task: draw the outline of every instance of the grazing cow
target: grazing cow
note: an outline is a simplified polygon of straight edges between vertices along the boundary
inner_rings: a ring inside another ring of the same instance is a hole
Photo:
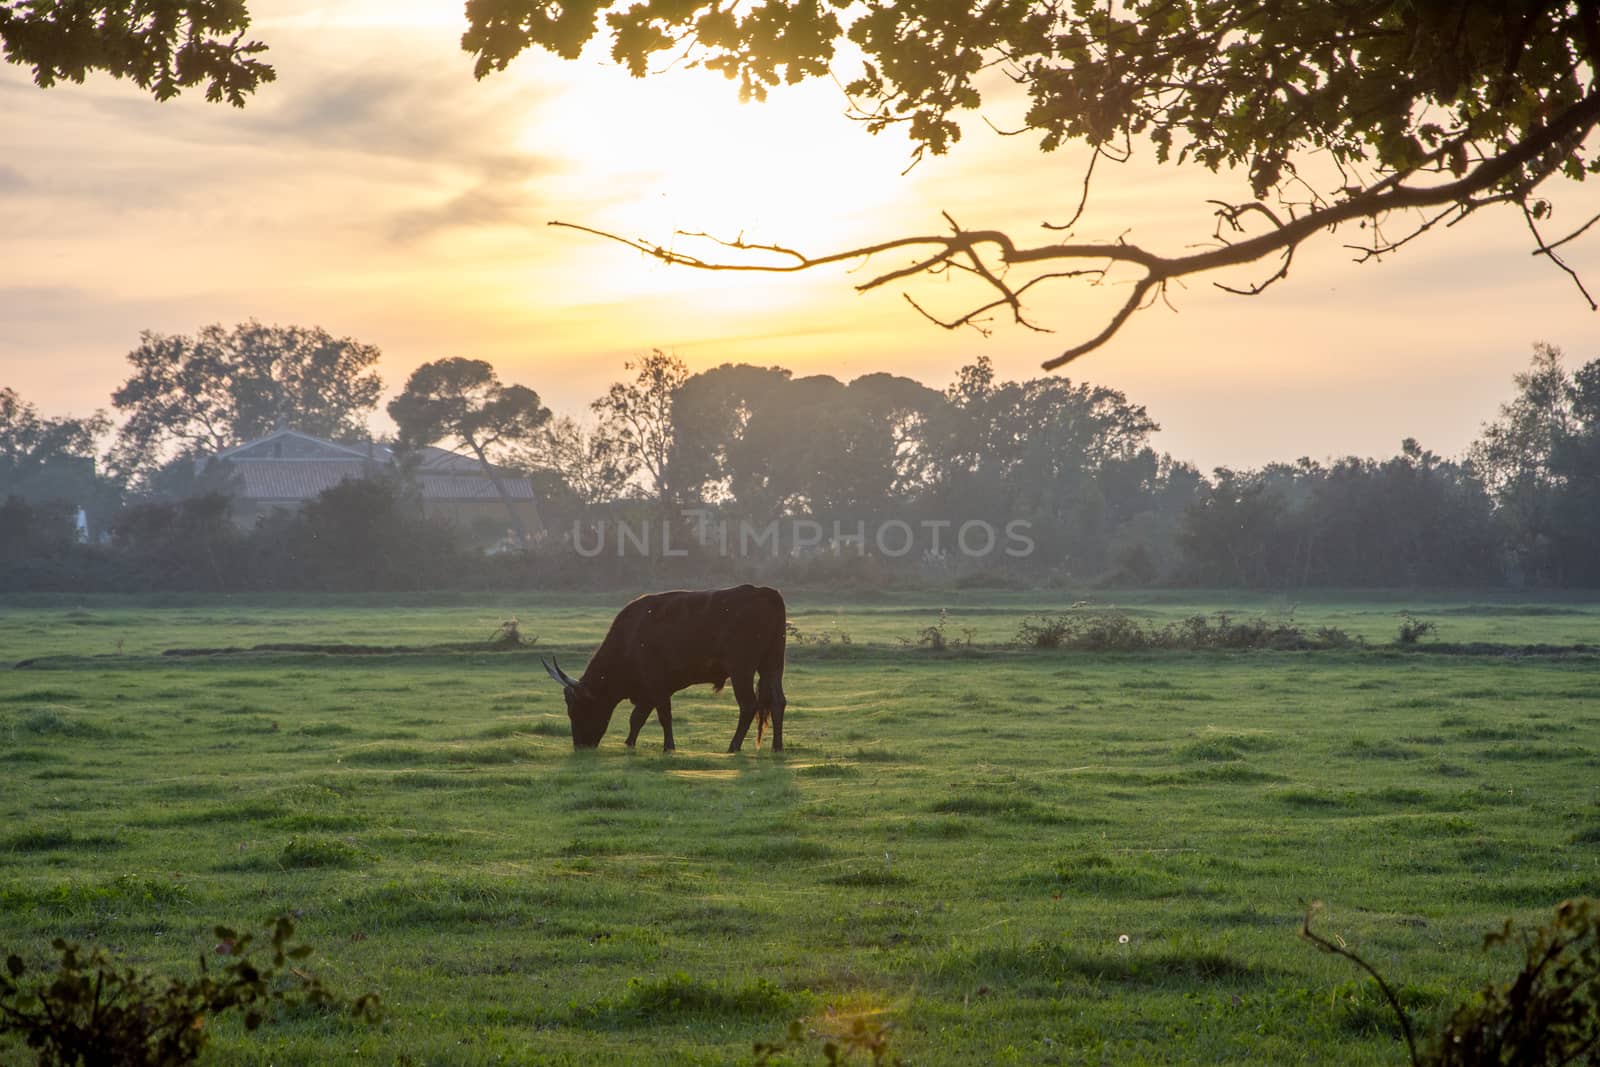
[[[622,608],[579,680],[571,679],[558,665],[544,664],[548,674],[563,686],[575,748],[597,747],[618,704],[625,699],[633,703],[627,746],[632,747],[653,710],[663,730],[663,750],[674,750],[671,711],[671,695],[694,684],[712,684],[717,692],[731,679],[740,714],[728,751],[738,752],[753,721],[759,716],[757,747],[770,716],[774,751],[781,751],[785,696],[782,685],[785,658],[786,610],[781,594],[769,587],[742,586],[710,591],[674,591],[639,597]]]

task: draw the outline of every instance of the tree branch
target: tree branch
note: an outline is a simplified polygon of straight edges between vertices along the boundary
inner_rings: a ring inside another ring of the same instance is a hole
[[[1103,278],[1111,265],[1123,263],[1144,269],[1126,300],[1097,334],[1042,364],[1050,371],[1108,342],[1153,292],[1164,293],[1167,282],[1193,274],[1247,264],[1278,252],[1285,258],[1276,275],[1248,289],[1221,287],[1245,295],[1260,291],[1286,274],[1293,251],[1310,236],[1359,218],[1377,219],[1390,213],[1451,206],[1422,223],[1419,234],[1453,213],[1466,214],[1484,205],[1510,199],[1525,205],[1529,191],[1554,171],[1553,148],[1580,143],[1600,122],[1600,87],[1588,94],[1500,154],[1481,159],[1454,180],[1426,187],[1406,184],[1451,151],[1447,144],[1407,170],[1393,173],[1337,202],[1314,204],[1304,213],[1284,220],[1264,204],[1222,205],[1221,220],[1242,231],[1238,220],[1247,213],[1261,213],[1275,224],[1267,232],[1187,255],[1164,256],[1125,242],[1051,243],[1022,249],[1002,230],[964,230],[945,214],[953,232],[904,237],[814,257],[783,245],[721,240],[679,230],[676,236],[706,239],[729,250],[777,257],[778,263],[711,260],[641,239],[631,239],[575,223],[556,221],[549,223],[621,243],[665,263],[704,270],[789,273],[906,250],[919,251],[913,262],[880,273],[854,287],[864,292],[907,277],[959,267],[977,275],[998,298],[954,320],[939,320],[907,298],[922,315],[948,329],[971,324],[976,317],[997,307],[1010,306],[1017,321],[1034,329],[1021,313],[1020,294],[1042,280],[1096,274]],[[1003,269],[1072,260],[1101,260],[1108,265],[1092,270],[1067,270],[1034,277],[1022,286],[1012,286]],[[1401,241],[1370,249],[1358,247],[1364,258],[1403,246],[1415,233]],[[1491,197],[1478,195],[1507,184],[1532,164],[1534,172]],[[1534,230],[1540,251],[1573,273]],[[1002,270],[988,266],[985,251]]]

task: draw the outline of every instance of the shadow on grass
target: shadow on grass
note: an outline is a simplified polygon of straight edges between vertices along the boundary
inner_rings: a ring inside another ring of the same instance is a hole
[[[700,979],[681,972],[653,979],[632,978],[620,994],[569,1008],[569,1019],[574,1025],[614,1028],[679,1023],[686,1018],[766,1019],[791,1017],[804,1011],[804,999],[779,987],[766,978],[736,984]]]
[[[1055,983],[1074,979],[1139,988],[1185,985],[1198,982],[1236,985],[1264,983],[1275,975],[1275,970],[1224,952],[1198,947],[1168,947],[1157,951],[1110,944],[1096,951],[1053,942],[1034,941],[1024,945],[980,950],[953,962],[953,970],[966,980],[982,979],[990,983]]]

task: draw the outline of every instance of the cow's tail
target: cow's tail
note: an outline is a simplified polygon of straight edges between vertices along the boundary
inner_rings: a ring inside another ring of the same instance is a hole
[[[774,708],[783,698],[781,684],[783,660],[783,644],[781,635],[773,654],[762,664],[760,680],[757,690],[757,748],[759,752],[767,728],[773,716]]]

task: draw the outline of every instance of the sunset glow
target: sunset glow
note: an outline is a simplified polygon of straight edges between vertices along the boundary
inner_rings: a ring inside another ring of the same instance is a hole
[[[1065,218],[1075,206],[1084,158],[1069,151],[1043,157],[1029,137],[999,138],[975,115],[953,154],[913,167],[902,136],[872,136],[845,116],[845,95],[831,80],[777,89],[766,103],[740,104],[734,85],[707,71],[684,69],[638,81],[596,55],[573,64],[534,54],[479,83],[457,45],[461,18],[435,4],[283,3],[255,11],[281,77],[240,112],[187,97],[160,105],[109,79],[40,92],[17,67],[0,71],[12,152],[0,168],[0,216],[9,248],[0,272],[0,353],[6,381],[51,412],[104,407],[141,329],[185,333],[211,322],[310,322],[381,346],[391,388],[421,361],[456,354],[487,359],[564,410],[579,410],[641,352],[670,348],[696,369],[727,361],[772,364],[848,377],[880,368],[942,386],[959,364],[986,353],[1006,377],[1032,376],[1041,361],[1096,330],[1124,292],[1121,281],[1046,289],[1032,308],[1045,334],[993,318],[990,335],[937,329],[904,302],[904,290],[937,315],[970,308],[959,279],[924,279],[859,295],[854,286],[901,259],[775,277],[669,268],[615,243],[546,225],[556,219],[669,246],[680,229],[827,252],[912,232],[943,231],[942,210],[969,226],[1009,227],[1021,240],[1050,240],[1038,223]],[[1381,453],[1412,432],[1443,452],[1458,452],[1487,418],[1536,339],[1592,357],[1598,325],[1563,275],[1531,256],[1519,219],[1487,212],[1430,244],[1357,268],[1334,234],[1305,247],[1288,282],[1254,301],[1220,294],[1203,275],[1170,292],[1178,314],[1159,307],[1137,317],[1112,346],[1068,368],[1068,375],[1125,389],[1164,425],[1158,444],[1207,464],[1256,462],[1286,454]],[[1138,164],[1100,169],[1081,239],[1126,239],[1173,252],[1210,236],[1206,197],[1237,188],[1237,177]],[[1557,206],[1577,216],[1593,191],[1579,186]],[[1590,248],[1577,247],[1574,266],[1600,269]],[[1419,414],[1411,400],[1424,387],[1438,407]]]

